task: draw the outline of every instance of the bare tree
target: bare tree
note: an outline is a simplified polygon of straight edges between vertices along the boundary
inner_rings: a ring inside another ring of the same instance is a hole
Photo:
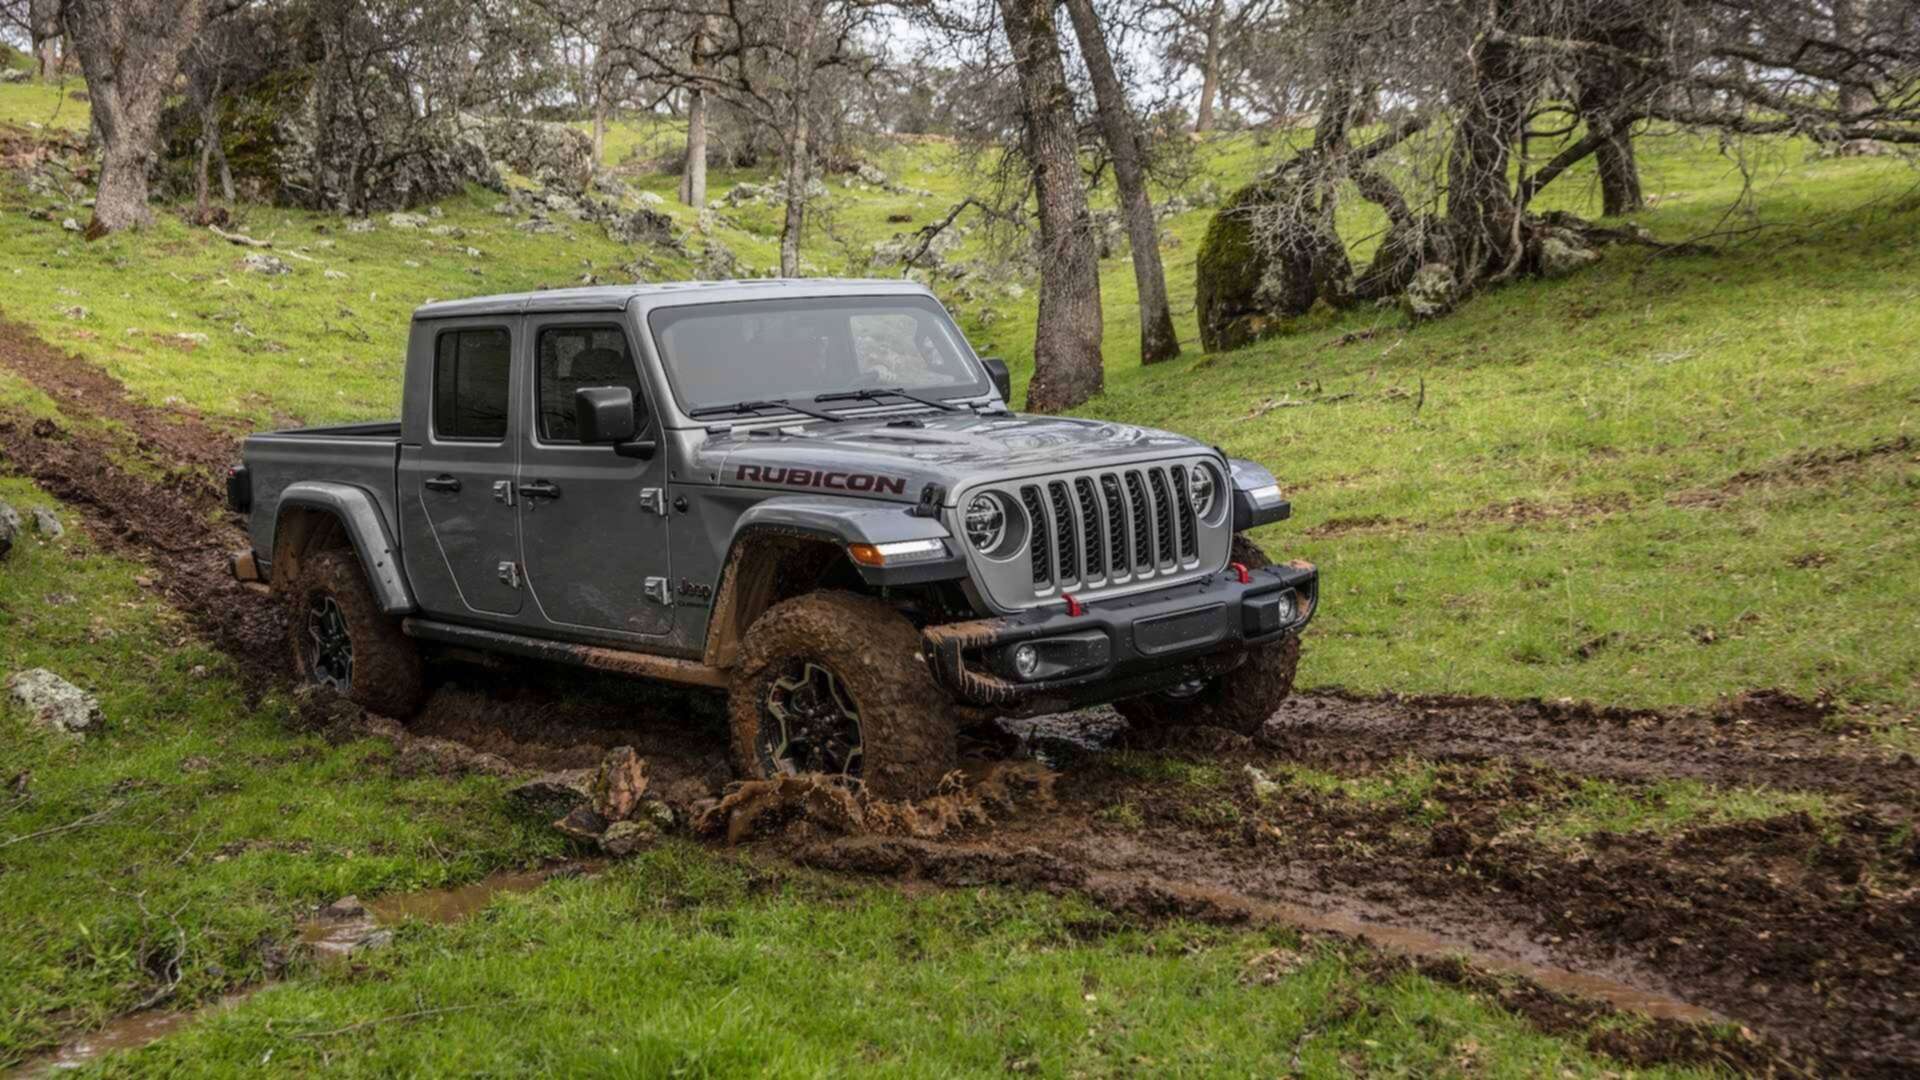
[[[1028,389],[1028,406],[1039,411],[1058,411],[1079,405],[1103,389],[1102,320],[1097,253],[1074,138],[1073,101],[1061,56],[1051,0],[997,0],[1021,90],[1021,135],[1036,197],[1041,270],[1033,377]]]
[[[1102,133],[1109,154],[1130,242],[1130,255],[1136,281],[1141,325],[1141,363],[1152,364],[1177,357],[1181,350],[1171,317],[1164,272],[1160,259],[1157,221],[1147,188],[1147,176],[1138,125],[1112,57],[1104,30],[1091,0],[1065,0],[1093,89]]]
[[[1164,20],[1166,28],[1161,45],[1174,66],[1199,70],[1201,85],[1194,125],[1195,132],[1211,131],[1216,123],[1216,104],[1221,94],[1228,55],[1239,40],[1273,14],[1275,0],[1150,0],[1147,6]]]
[[[65,0],[64,21],[88,84],[94,124],[102,145],[101,173],[90,231],[97,233],[144,225],[150,222],[148,171],[156,156],[159,121],[183,54],[210,18],[236,10],[243,0],[169,0]]]

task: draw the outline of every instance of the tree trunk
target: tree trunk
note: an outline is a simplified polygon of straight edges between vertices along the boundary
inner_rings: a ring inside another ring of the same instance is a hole
[[[90,233],[142,226],[152,221],[148,201],[148,170],[155,157],[159,122],[166,97],[179,70],[181,56],[205,22],[206,10],[201,0],[68,0],[65,19],[88,86],[93,119],[102,143],[102,167]]]
[[[795,26],[794,75],[790,89],[791,111],[784,152],[786,171],[785,211],[780,241],[780,271],[782,278],[800,277],[799,248],[806,212],[810,151],[809,132],[810,92],[814,70],[814,51],[821,14],[820,0],[807,0],[799,24]]]
[[[1178,357],[1180,347],[1171,316],[1159,247],[1156,216],[1147,189],[1147,181],[1137,127],[1112,60],[1102,28],[1090,0],[1067,0],[1066,4],[1093,86],[1104,139],[1108,146],[1130,242],[1140,310],[1142,364],[1151,364]]]
[[[1854,49],[1862,45],[1856,0],[1832,0],[1831,11],[1834,40],[1844,48]],[[1843,116],[1851,117],[1874,109],[1877,104],[1870,84],[1859,79],[1843,77],[1840,81],[1837,105]]]
[[[1487,277],[1500,275],[1516,264],[1521,256],[1518,214],[1508,174],[1512,146],[1518,136],[1524,115],[1525,90],[1520,85],[1520,58],[1504,43],[1481,39],[1468,55],[1475,74],[1472,96],[1460,106],[1447,170],[1446,213],[1449,230],[1455,241],[1459,264],[1454,269],[1463,289]]]
[[[1626,124],[1614,125],[1612,132],[1595,148],[1595,158],[1603,199],[1603,215],[1612,217],[1634,213],[1644,208],[1644,199],[1631,134]]]
[[[785,150],[787,173],[786,177],[785,210],[780,242],[780,271],[782,277],[791,278],[799,277],[799,245],[804,223],[807,194],[809,147],[808,114],[805,98],[797,96]]]
[[[36,61],[38,78],[48,82],[57,81],[61,76],[60,41],[63,33],[60,0],[29,0],[29,32]]]
[[[1218,85],[1218,74],[1221,48],[1220,44],[1225,12],[1225,0],[1212,0],[1205,37],[1201,92],[1194,129],[1197,133],[1210,131],[1214,124],[1214,108]]]
[[[688,127],[686,151],[680,193],[682,203],[697,208],[704,206],[706,201],[707,147],[707,102],[704,90],[696,89],[691,92],[688,113]]]
[[[605,167],[604,157],[607,126],[607,111],[604,95],[596,91],[592,114],[592,152],[595,171]]]
[[[1039,295],[1033,377],[1028,388],[1028,407],[1040,411],[1057,411],[1080,405],[1102,389],[1104,374],[1101,352],[1102,326],[1097,256],[1075,147],[1072,99],[1059,50],[1051,0],[998,0],[1021,89],[1024,144],[1036,191],[1042,277]]]

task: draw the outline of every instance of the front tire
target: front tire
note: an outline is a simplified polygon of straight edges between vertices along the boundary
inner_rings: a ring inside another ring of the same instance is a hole
[[[903,616],[879,600],[848,592],[820,592],[793,598],[772,607],[748,628],[730,689],[729,714],[733,754],[740,776],[753,779],[812,773],[859,778],[872,793],[887,798],[917,798],[932,792],[957,763],[956,722],[950,698],[937,686],[920,652],[920,632]]]
[[[295,675],[300,681],[329,687],[371,712],[403,719],[415,713],[424,697],[423,668],[417,644],[403,633],[398,620],[381,612],[357,557],[351,550],[326,550],[303,560],[301,571],[288,594],[288,633]]]
[[[1291,694],[1300,653],[1300,637],[1290,634],[1280,643],[1256,647],[1239,667],[1190,689],[1159,692],[1113,704],[1137,736],[1159,737],[1175,727],[1207,725],[1223,728],[1245,736],[1259,735],[1265,724]],[[1272,564],[1263,551],[1244,536],[1234,536],[1230,559],[1255,570]]]

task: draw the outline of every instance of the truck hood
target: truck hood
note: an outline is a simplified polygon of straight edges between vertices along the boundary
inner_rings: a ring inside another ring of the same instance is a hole
[[[828,422],[736,431],[708,438],[695,453],[693,473],[706,481],[720,484],[841,492],[915,501],[927,483],[944,486],[951,495],[969,484],[1156,459],[1208,450],[1204,443],[1165,431],[1098,420],[1013,414],[982,415],[957,413]]]

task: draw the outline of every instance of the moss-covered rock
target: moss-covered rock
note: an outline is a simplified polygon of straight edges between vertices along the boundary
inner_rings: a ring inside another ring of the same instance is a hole
[[[1319,298],[1339,306],[1351,301],[1355,285],[1342,243],[1320,218],[1314,198],[1295,184],[1271,178],[1243,187],[1225,202],[1210,223],[1196,260],[1196,296],[1202,345],[1207,351],[1231,350],[1284,328],[1286,318],[1306,313]]]

